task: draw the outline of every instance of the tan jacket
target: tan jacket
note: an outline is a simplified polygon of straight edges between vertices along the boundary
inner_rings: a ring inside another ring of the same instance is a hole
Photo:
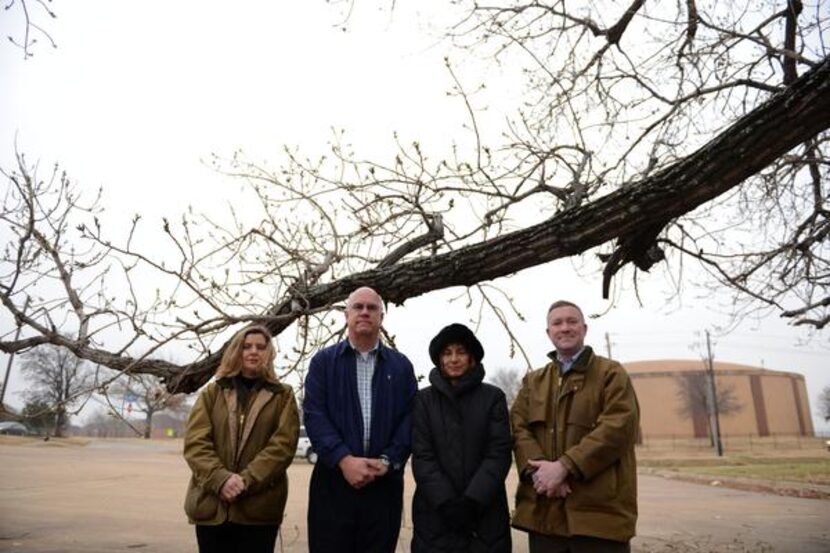
[[[192,524],[216,525],[228,521],[243,524],[281,524],[288,493],[286,470],[293,460],[299,433],[299,419],[295,398],[290,386],[268,382],[250,398],[247,412],[237,404],[237,395],[231,379],[221,379],[210,384],[200,395],[189,416],[184,443],[184,457],[192,472],[185,502],[185,511]],[[241,475],[247,487],[238,499],[230,504],[220,500],[219,493],[224,482],[235,472]]]
[[[527,375],[511,410],[515,459],[521,476],[512,523],[518,529],[549,535],[584,535],[626,542],[634,536],[637,516],[635,443],[639,422],[639,409],[634,390],[627,373],[619,363],[596,355],[587,346],[569,372],[560,379],[557,360]],[[569,482],[573,492],[564,500],[537,495],[526,472],[528,459],[561,460],[570,470]]]

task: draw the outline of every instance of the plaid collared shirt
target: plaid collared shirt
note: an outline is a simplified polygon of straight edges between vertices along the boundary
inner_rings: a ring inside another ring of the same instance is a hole
[[[372,409],[372,381],[375,368],[375,364],[377,352],[377,344],[372,350],[366,353],[362,353],[355,349],[357,385],[363,420],[363,437],[364,453],[369,451]]]

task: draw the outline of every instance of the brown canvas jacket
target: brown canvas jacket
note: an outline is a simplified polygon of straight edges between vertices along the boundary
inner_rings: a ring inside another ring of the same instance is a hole
[[[243,524],[281,524],[288,492],[286,470],[294,458],[299,434],[299,422],[297,406],[291,386],[267,382],[250,399],[247,411],[237,404],[236,392],[231,379],[221,379],[210,384],[200,395],[189,416],[184,443],[184,457],[192,472],[185,501],[185,511],[191,524],[217,525],[227,521]],[[233,504],[220,501],[219,493],[224,482],[235,471],[245,480],[246,490]]]
[[[519,529],[549,535],[583,535],[627,542],[634,536],[637,516],[635,443],[639,422],[639,409],[634,390],[628,375],[619,363],[594,354],[587,346],[571,369],[560,381],[558,364],[554,355],[551,363],[526,375],[511,411],[515,458],[520,475],[525,475],[529,459],[561,460],[570,470],[569,482],[573,492],[566,499],[550,498],[537,495],[529,479],[524,476],[518,487],[512,525]]]

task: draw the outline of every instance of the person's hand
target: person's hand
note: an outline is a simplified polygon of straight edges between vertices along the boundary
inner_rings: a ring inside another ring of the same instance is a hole
[[[569,473],[568,469],[559,461],[533,460],[529,460],[528,464],[536,469],[532,476],[534,488],[538,494],[550,497],[565,497],[571,488],[567,488],[568,492],[563,495],[556,495],[557,491],[561,494],[565,490],[559,490],[560,486],[564,483]]]
[[[547,497],[554,497],[563,499],[569,495],[572,490],[570,486],[567,481],[562,483],[558,486],[551,492],[547,494],[546,493]]]
[[[380,464],[379,460],[370,459],[348,455],[339,460],[338,465],[345,478],[350,485],[356,489],[360,489],[373,481],[379,473],[374,464],[375,460]]]
[[[366,460],[372,468],[374,472],[375,478],[381,477],[387,474],[389,470],[389,466],[380,459],[373,459],[371,458]]]
[[[220,491],[220,498],[224,501],[233,503],[245,489],[245,483],[243,479],[240,475],[233,473],[224,483]]]

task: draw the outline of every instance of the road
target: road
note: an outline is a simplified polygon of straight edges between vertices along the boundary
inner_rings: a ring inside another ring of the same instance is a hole
[[[195,538],[183,515],[182,503],[189,472],[180,455],[179,441],[95,440],[85,446],[36,441],[24,443],[6,438],[0,445],[0,552],[33,553],[97,553],[127,551],[146,553],[181,553],[195,551]],[[640,518],[633,549],[636,553],[733,552],[822,553],[830,552],[830,501],[784,497],[669,480],[654,476],[639,476]],[[282,553],[297,553],[307,551],[305,515],[311,466],[299,458],[289,471],[291,489],[282,534]],[[399,551],[407,551],[412,528],[406,510]],[[526,539],[522,533],[514,532],[514,552],[526,553]],[[407,496],[411,498],[412,480],[407,481]],[[516,486],[513,474],[507,486]]]

